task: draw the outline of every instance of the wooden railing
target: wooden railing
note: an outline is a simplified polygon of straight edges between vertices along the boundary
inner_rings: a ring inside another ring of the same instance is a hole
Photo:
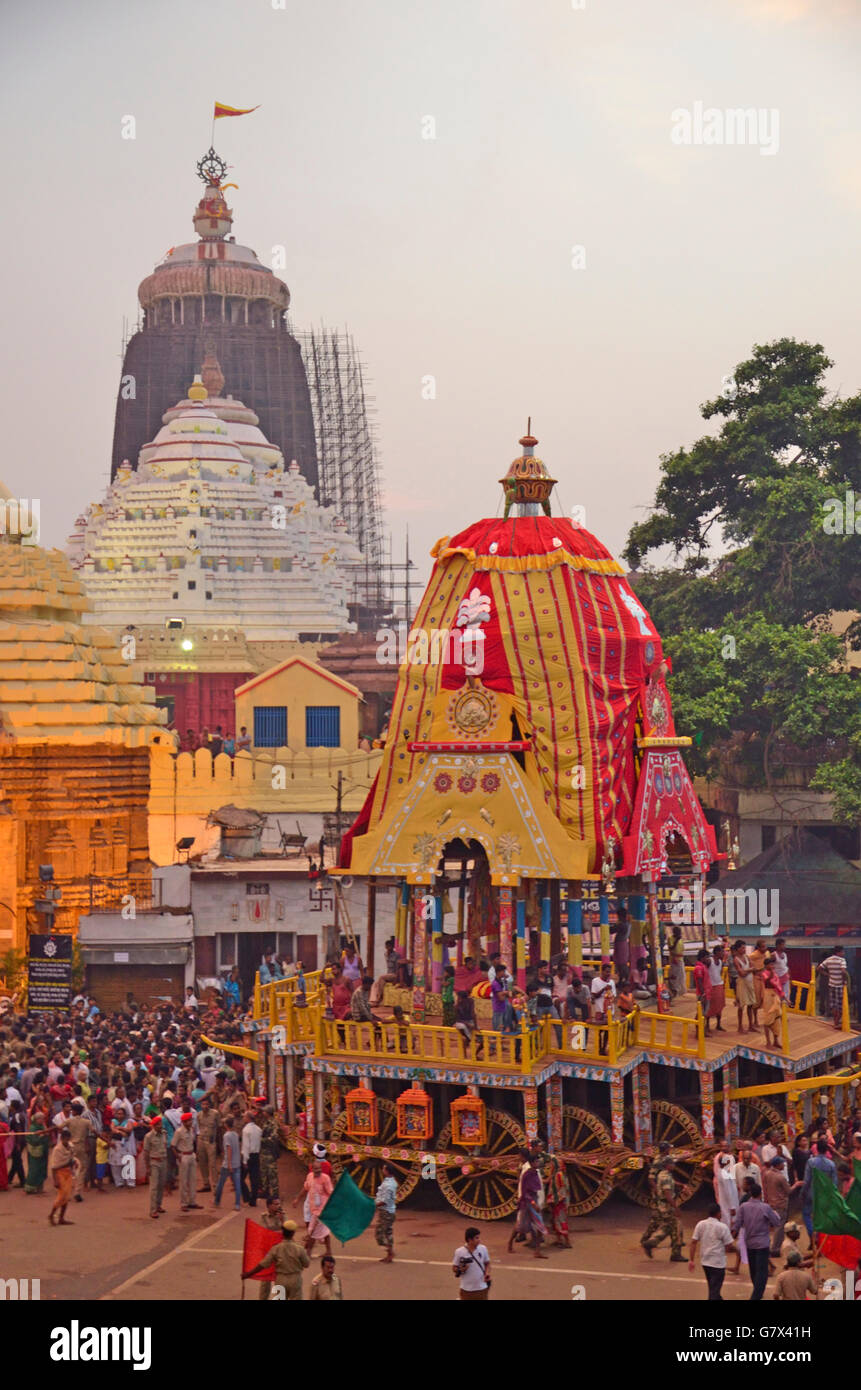
[[[512,1035],[485,1030],[474,1033],[468,1041],[456,1028],[421,1024],[398,1024],[392,1021],[368,1023],[349,1020],[333,1020],[320,1017],[319,1028],[320,1050],[325,1056],[360,1056],[369,1060],[388,1062],[408,1060],[415,1063],[429,1063],[455,1066],[469,1063],[492,1070],[516,1070],[528,1075],[545,1053],[544,1027],[522,1027],[520,1033]]]
[[[695,1018],[637,1010],[632,1017],[635,1021],[635,1029],[632,1044],[672,1053],[678,1055],[701,1058],[705,1057],[705,1030],[702,1010],[698,1006]]]
[[[812,967],[810,981],[802,981],[790,980],[789,996],[786,1002],[790,1012],[815,1018],[816,1008],[816,969]]]
[[[266,984],[260,984],[259,970],[255,975],[255,981],[252,999],[252,1017],[256,1020],[267,1018],[272,1022],[279,1022],[284,1020],[272,1017],[273,1000],[283,1000],[298,995],[298,977],[294,975],[288,978],[274,980]],[[306,999],[309,1004],[313,996],[318,998],[322,990],[322,970],[304,973]]]

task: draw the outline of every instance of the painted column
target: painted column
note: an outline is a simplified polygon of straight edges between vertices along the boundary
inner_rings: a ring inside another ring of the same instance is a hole
[[[342,1108],[342,1094],[337,1077],[332,1076],[329,1080],[327,1091],[331,1111],[332,1121],[336,1119],[341,1112]]]
[[[425,917],[425,906],[422,885],[416,885],[413,891],[413,983],[412,1012],[413,1022],[424,1023],[426,1008],[426,967],[427,923]]]
[[[466,882],[463,878],[458,887],[457,924],[457,953],[456,962],[458,966],[462,966],[464,957],[464,938]]]
[[[500,953],[504,962],[509,969],[513,969],[514,965],[513,946],[513,891],[510,885],[502,885],[499,889]]]
[[[550,1152],[558,1152],[562,1149],[563,1137],[563,1087],[562,1076],[554,1075],[548,1080],[546,1089],[548,1140]]]
[[[292,1054],[285,1057],[286,1083],[286,1101],[287,1121],[290,1126],[296,1126],[296,1108],[295,1095],[296,1073],[295,1059]]]
[[[609,915],[609,901],[606,895],[602,893],[599,898],[599,913],[600,947],[602,959],[609,958],[611,953]]]
[[[516,902],[516,981],[518,988],[522,990],[526,990],[526,904],[524,899],[518,898]]]
[[[310,1143],[316,1136],[315,1078],[309,1062],[306,1058],[304,1066],[305,1098],[306,1138]]]
[[[545,882],[545,894],[542,898],[541,903],[540,959],[549,961],[551,954],[551,899],[547,890],[548,886]]]
[[[614,1073],[610,1082],[611,1127],[612,1143],[621,1145],[624,1141],[624,1079],[622,1075]]]
[[[324,1138],[324,1125],[325,1107],[324,1103],[325,1093],[325,1079],[323,1073],[317,1072],[314,1076],[314,1101],[315,1123],[313,1131],[309,1128],[309,1138],[312,1134],[318,1139]]]
[[[582,902],[579,895],[579,888],[578,886],[577,897],[569,896],[568,921],[568,959],[571,966],[582,967],[583,961],[582,930]]]
[[[707,1145],[714,1142],[714,1076],[712,1072],[702,1071],[700,1075],[701,1103],[701,1121],[703,1137]]]
[[[407,953],[408,947],[408,921],[410,889],[408,884],[404,882],[401,886],[397,912],[396,927],[397,944]]]
[[[641,1062],[634,1069],[632,1073],[634,1134],[636,1152],[641,1153],[651,1145],[652,1141],[651,1108],[649,1062]]]
[[[786,1099],[786,1138],[789,1145],[794,1144],[795,1139],[801,1128],[800,1121],[801,1121],[800,1108],[788,1092]],[[784,1080],[788,1083],[792,1083],[795,1079],[795,1072],[792,1068],[784,1067]]]
[[[628,896],[629,940],[629,956],[630,968],[633,980],[637,960],[642,954],[645,932],[646,905],[644,896],[640,894],[633,894]]]
[[[523,1094],[524,1098],[524,1126],[527,1142],[531,1142],[538,1138],[538,1088],[534,1086],[529,1086],[524,1088]]]
[[[431,947],[431,991],[435,994],[440,994],[442,988],[443,972],[443,910],[441,894],[433,896],[431,927],[432,934]]]
[[[731,1088],[737,1088],[739,1083],[739,1076],[738,1059],[736,1058],[723,1065],[722,1072],[724,1127],[724,1137],[733,1140],[738,1137],[739,1127],[739,1102],[730,1098],[729,1093]]]

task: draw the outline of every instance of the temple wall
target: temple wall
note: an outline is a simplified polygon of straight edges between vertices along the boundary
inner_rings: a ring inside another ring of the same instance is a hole
[[[381,749],[367,753],[337,749],[315,749],[298,752],[285,748],[252,754],[240,751],[233,759],[222,753],[215,760],[207,750],[176,754],[163,745],[152,748],[149,808],[149,855],[158,866],[174,863],[176,842],[184,836],[195,835],[194,853],[219,846],[219,828],[205,826],[208,813],[228,804],[284,818],[299,815],[320,817],[336,810],[336,790],[339,770],[343,776],[342,810],[355,815],[359,812],[381,763]],[[312,839],[317,823],[307,823],[302,828]]]

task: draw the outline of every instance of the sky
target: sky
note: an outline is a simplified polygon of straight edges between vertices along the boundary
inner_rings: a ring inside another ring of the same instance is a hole
[[[193,239],[191,215],[201,191],[194,165],[210,144],[212,102],[261,107],[251,116],[216,123],[216,147],[229,161],[235,237],[269,263],[273,246],[284,245],[293,324],[349,328],[363,356],[374,401],[388,526],[400,551],[406,530],[423,579],[434,540],[501,510],[501,478],[531,415],[539,453],[559,482],[555,506],[585,508],[585,524],[616,554],[653,499],[661,456],[707,432],[698,412],[755,344],[787,335],[822,343],[835,362],[829,384],[847,394],[861,389],[861,338],[857,326],[861,161],[860,0],[621,0],[265,0],[1,0],[0,110],[4,132],[0,347],[4,404],[1,479],[17,497],[40,497],[42,543],[63,546],[77,516],[107,485],[124,318],[135,323],[137,285],[172,245]],[[762,114],[752,143],[679,143],[679,133],[698,109],[752,108]],[[121,136],[131,114],[136,138]]]

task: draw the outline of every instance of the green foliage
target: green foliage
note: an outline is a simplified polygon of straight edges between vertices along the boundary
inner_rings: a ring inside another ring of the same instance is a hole
[[[861,646],[861,622],[856,621],[842,638],[829,631],[829,614],[861,609],[861,535],[830,533],[822,522],[849,491],[861,495],[861,394],[844,400],[827,395],[823,374],[832,365],[820,346],[784,339],[755,349],[735,371],[735,389],[701,407],[703,418],[720,424],[717,432],[662,458],[662,475],[651,516],[632,528],[625,553],[632,565],[659,548],[670,547],[676,564],[640,573],[636,588],[658,627],[674,666],[670,684],[678,729],[696,737],[690,760],[698,772],[716,772],[719,764],[748,765],[752,777],[768,785],[786,761],[805,760],[818,766],[813,786],[833,793],[837,817],[854,822],[861,812],[861,688],[846,659],[849,648]],[[735,639],[735,658],[727,657],[726,638]],[[716,558],[715,547],[728,548]]]
[[[27,956],[22,952],[10,949],[0,955],[0,975],[6,982],[8,988],[13,990],[25,980],[27,972]]]

